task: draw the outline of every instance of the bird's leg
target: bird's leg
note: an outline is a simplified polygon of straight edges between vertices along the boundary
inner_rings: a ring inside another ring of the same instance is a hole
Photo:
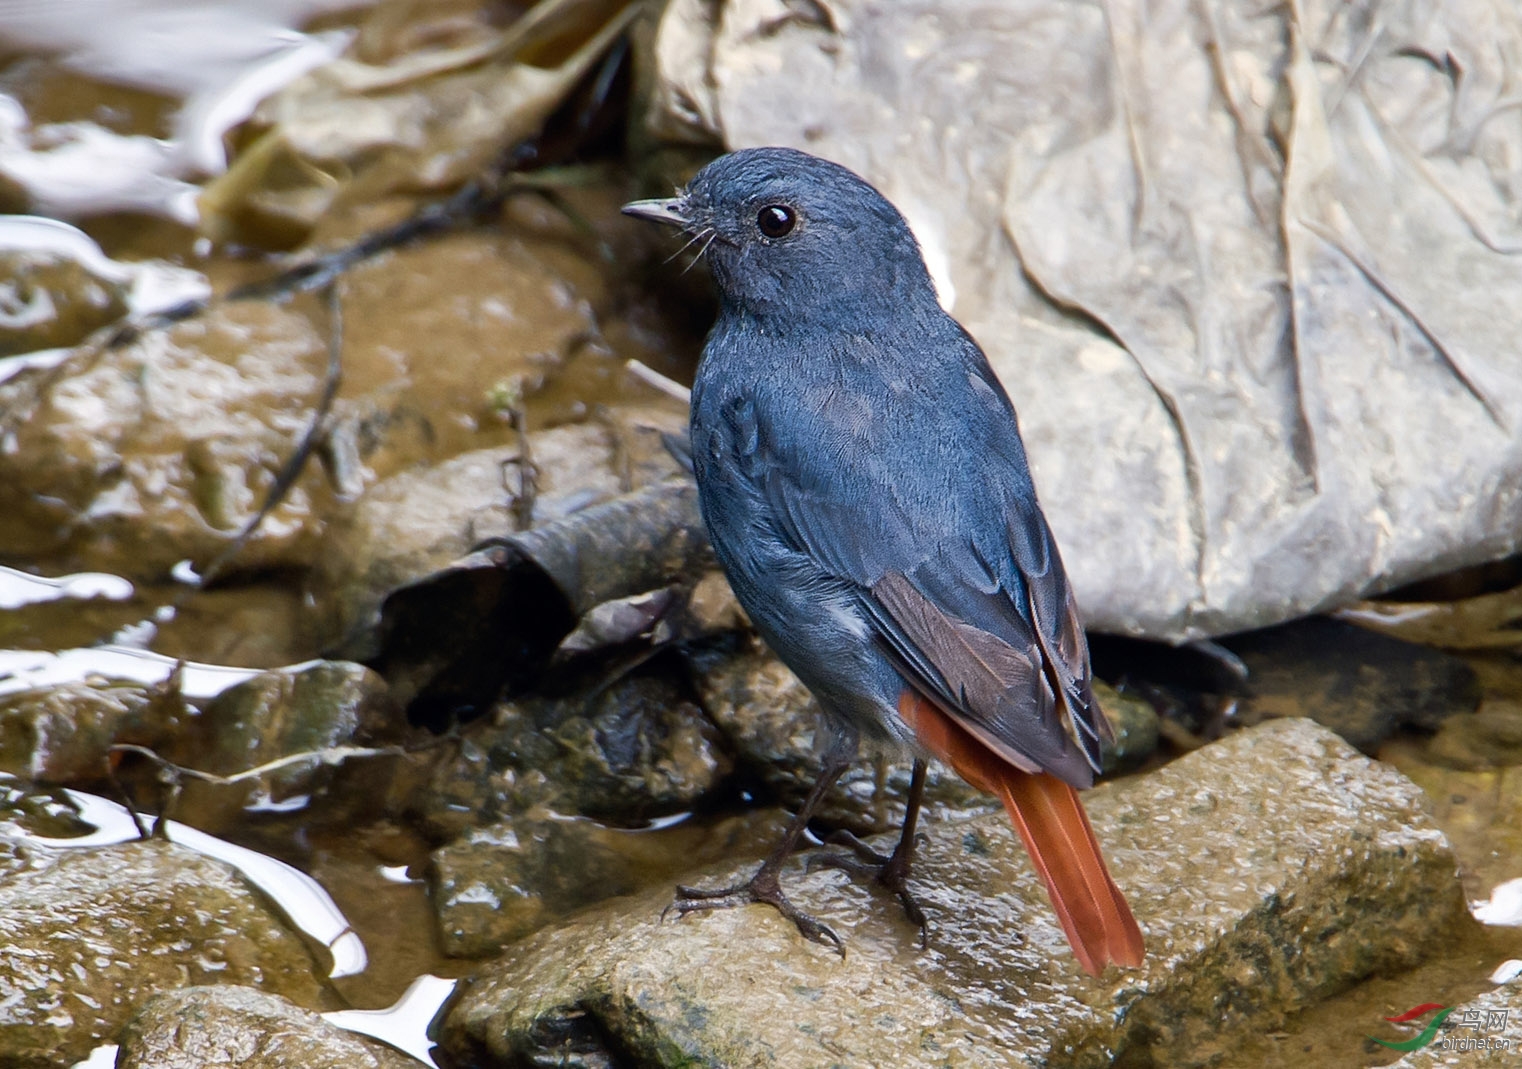
[[[802,935],[814,942],[831,946],[843,956],[844,944],[833,930],[795,907],[785,896],[780,886],[779,875],[783,865],[795,849],[814,812],[828,791],[848,768],[855,751],[855,737],[853,733],[837,741],[827,754],[820,776],[789,825],[781,840],[748,882],[726,888],[710,890],[678,885],[675,899],[663,914],[675,909],[679,917],[691,912],[726,908],[754,903],[770,904],[795,925]]]
[[[860,878],[868,879],[894,893],[899,900],[909,920],[919,928],[921,946],[926,947],[928,940],[928,923],[921,907],[908,888],[908,879],[917,838],[916,828],[924,790],[927,767],[925,759],[915,759],[906,809],[899,840],[891,855],[882,855],[848,831],[842,830],[831,835],[826,842],[846,847],[855,857],[842,854],[823,854],[810,858],[810,866],[820,865],[842,869]]]

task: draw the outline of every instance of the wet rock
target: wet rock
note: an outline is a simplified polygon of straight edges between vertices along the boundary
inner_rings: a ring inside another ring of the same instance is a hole
[[[198,811],[210,803],[237,808],[254,799],[280,801],[294,795],[313,792],[324,783],[336,762],[321,755],[337,746],[362,745],[396,737],[403,726],[402,715],[389,698],[385,682],[371,670],[351,662],[323,661],[302,669],[267,671],[232,687],[213,698],[184,737],[177,739],[167,752],[181,765],[215,775],[228,776],[295,755],[311,754],[313,759],[286,766],[255,778],[223,785],[187,778],[181,804],[186,811]]]
[[[1109,773],[1136,767],[1146,760],[1156,749],[1159,741],[1159,718],[1157,712],[1149,702],[1133,694],[1120,692],[1100,680],[1093,680],[1094,696],[1114,730],[1114,740],[1102,744],[1103,771]]]
[[[1270,629],[1229,638],[1222,643],[1239,656],[1249,669],[1248,694],[1237,710],[1246,724],[1267,717],[1309,717],[1333,730],[1368,754],[1402,724],[1434,732],[1453,714],[1472,712],[1479,703],[1480,687],[1474,671],[1463,660],[1444,652],[1394,639],[1337,620],[1315,617]]]
[[[0,555],[112,572],[133,578],[161,576],[186,557],[204,564],[217,555],[255,513],[312,416],[326,359],[323,341],[307,321],[289,309],[261,302],[235,302],[162,330],[147,331],[129,345],[80,353],[60,371],[32,370],[0,384],[0,435]],[[240,562],[250,567],[304,564],[311,558],[320,528],[314,517],[332,497],[319,471],[307,471],[244,547]]]
[[[522,771],[539,770],[562,787],[564,800],[574,812],[627,824],[684,810],[715,788],[732,767],[721,747],[717,732],[674,680],[657,674],[628,675],[593,695],[575,715],[566,717],[564,705],[553,706],[554,727],[546,732],[544,715],[522,714],[506,730],[515,763]]]
[[[227,866],[166,842],[142,841],[112,847],[67,851],[49,868],[12,874],[0,884],[0,1056],[4,1064],[22,1067],[59,1067],[84,1058],[98,1042],[109,1039],[144,1000],[158,991],[194,984],[240,984],[278,993],[312,1007],[324,998],[307,946],[277,917],[263,899]]]
[[[0,253],[0,358],[46,349],[75,345],[96,329],[121,317],[127,310],[122,284],[96,276],[80,263],[51,253],[7,251]]]
[[[693,586],[688,598],[687,611],[692,620],[694,633],[745,630],[750,629],[750,622],[723,573],[716,569],[704,573]]]
[[[0,773],[0,881],[16,872],[46,868],[57,859],[58,851],[38,844],[33,837],[64,838],[87,834],[95,828],[80,820],[76,810],[60,788],[49,789],[5,773]]]
[[[1522,702],[1503,699],[1486,700],[1473,714],[1453,716],[1447,719],[1427,747],[1427,754],[1434,762],[1458,769],[1482,769],[1522,765]]]
[[[660,831],[615,829],[584,819],[529,815],[472,831],[458,841],[435,852],[429,871],[430,896],[437,913],[441,946],[450,956],[479,957],[497,952],[510,943],[583,906],[658,883],[669,889],[672,880],[692,866],[721,858],[762,857],[782,834],[787,818],[777,811],[767,811],[705,825],[690,822]]]
[[[198,1069],[225,1066],[252,1069],[414,1069],[419,1062],[384,1045],[338,1027],[282,997],[244,986],[195,986],[161,994],[147,1000],[127,1024],[120,1037],[116,1069]]]
[[[451,748],[421,767],[413,766],[400,784],[391,783],[388,795],[391,810],[401,812],[405,819],[416,823],[431,841],[445,844],[475,828],[489,825],[532,808],[538,801],[537,794],[545,790],[546,777],[535,775],[520,788],[517,773],[493,754],[489,744],[491,737],[487,721],[477,721],[461,728]]]
[[[445,567],[484,540],[555,522],[589,506],[676,472],[675,464],[660,447],[659,433],[680,419],[675,412],[650,409],[639,427],[624,435],[604,422],[569,425],[529,435],[527,450],[517,445],[469,452],[430,468],[403,472],[375,484],[334,528],[312,580],[327,614],[322,630],[333,640],[348,637],[348,645],[364,657],[376,611],[387,593]]]
[[[383,605],[380,620],[365,648],[376,652],[363,658],[385,676],[415,722],[441,727],[476,714],[503,696],[519,697],[540,683],[561,643],[583,616],[605,602],[692,581],[712,566],[711,550],[701,529],[694,484],[675,476],[575,512],[558,522],[489,541],[475,552],[435,574],[390,593]]]
[[[110,747],[121,742],[152,747],[183,732],[194,719],[194,713],[171,686],[147,687],[133,683],[100,681],[73,683],[23,691],[0,697],[0,770],[45,783],[75,783],[99,780],[106,774]]]
[[[382,480],[423,463],[435,463],[463,452],[513,441],[517,436],[509,417],[516,408],[533,405],[541,392],[554,387],[583,350],[604,350],[598,317],[609,304],[607,266],[556,237],[548,221],[454,232],[390,251],[353,267],[345,276],[345,377],[359,388],[348,395],[364,402],[362,435],[375,440],[365,444],[363,462]],[[534,430],[549,426],[535,405],[530,425]],[[409,424],[416,426],[422,441],[411,440]]]
[[[820,757],[833,732],[810,692],[776,656],[755,640],[736,650],[716,646],[698,650],[688,658],[694,684],[707,715],[718,728],[740,767],[789,807],[796,807],[816,782],[820,769]],[[909,779],[907,766],[875,763],[868,758],[852,767],[826,797],[818,812],[819,822],[863,833],[897,827],[902,820]],[[995,803],[937,764],[931,767],[925,791],[931,803],[966,811],[988,809]]]
[[[769,784],[786,793],[806,792],[818,774],[818,756],[829,734],[823,715],[811,693],[775,655],[754,640],[735,651],[719,648],[696,651],[690,659],[695,684],[705,710],[724,735],[727,743],[742,761],[753,765]]]
[[[508,959],[489,966],[451,1009],[441,1032],[444,1046],[463,1061],[522,1060],[547,1053],[546,1038],[601,1035],[624,1056],[652,1064],[976,1066],[1015,1063],[1108,1066],[1113,1060],[1187,1068],[1217,1061],[1237,1036],[1274,1027],[1288,1015],[1376,971],[1406,967],[1470,921],[1446,842],[1423,813],[1420,792],[1397,773],[1363,758],[1323,728],[1295,719],[1233,735],[1150,775],[1101,786],[1088,796],[1093,823],[1150,942],[1144,967],[1088,979],[1073,961],[1027,860],[1002,814],[928,825],[913,884],[931,919],[930,950],[921,952],[895,904],[828,871],[784,874],[790,896],[848,939],[845,960],[803,939],[773,910],[756,906],[659,923],[670,890],[651,892],[527,938]],[[734,865],[703,874],[697,882],[719,886],[745,871]]]
[[[714,727],[676,681],[653,671],[633,673],[582,695],[564,699],[535,699],[498,706],[490,722],[478,722],[462,729],[457,757],[438,766],[432,790],[415,805],[432,831],[449,834],[539,805],[628,826],[683,811],[714,790],[733,768]]]
[[[1510,1069],[1518,1064],[1517,1023],[1522,1020],[1522,988],[1514,981],[1451,1009],[1437,1038],[1427,1045],[1390,1064],[1389,1069],[1469,1069],[1476,1066],[1485,1069]],[[1418,1034],[1431,1017],[1424,1017],[1410,1027],[1415,1030],[1409,1035],[1401,1035],[1403,1040]]]

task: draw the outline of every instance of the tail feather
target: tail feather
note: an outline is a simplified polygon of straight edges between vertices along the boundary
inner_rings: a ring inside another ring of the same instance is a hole
[[[928,701],[908,691],[899,701],[899,712],[923,746],[949,764],[969,784],[999,796],[1027,848],[1077,960],[1085,971],[1097,976],[1108,963],[1140,966],[1144,952],[1143,937],[1126,901],[1108,873],[1097,840],[1075,788],[1047,773],[1026,773],[1010,765]]]

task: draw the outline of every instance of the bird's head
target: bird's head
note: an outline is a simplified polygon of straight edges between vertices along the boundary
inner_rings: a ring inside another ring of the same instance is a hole
[[[725,305],[771,323],[802,321],[819,325],[849,326],[852,320],[919,302],[935,305],[935,294],[917,244],[902,215],[869,184],[844,167],[790,148],[743,149],[716,159],[701,170],[678,196],[667,200],[638,201],[624,206],[625,213],[685,230],[710,265]]]

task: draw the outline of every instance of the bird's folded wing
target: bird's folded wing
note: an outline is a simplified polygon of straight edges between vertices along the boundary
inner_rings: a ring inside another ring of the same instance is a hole
[[[896,572],[886,574],[871,587],[870,596],[886,612],[873,614],[886,644],[911,683],[980,742],[1022,771],[1051,773],[1074,785],[1090,786],[1094,771],[1085,750],[1074,745],[1095,730],[1090,722],[1076,738],[1064,729],[1062,713],[1072,716],[1068,702],[1060,702],[1053,681],[1072,669],[1058,669],[1049,663],[1048,643],[1038,640],[1028,627],[1019,646],[950,615],[926,596],[908,577]],[[917,663],[928,662],[934,672],[926,674]]]
[[[1091,697],[1088,658],[1073,599],[1044,519],[1031,507],[1011,499],[1001,508],[962,510],[987,519],[974,531],[937,530],[934,519],[896,506],[887,494],[857,506],[849,494],[831,494],[828,487],[804,487],[784,464],[768,462],[763,458],[759,488],[771,504],[780,535],[827,573],[848,584],[886,651],[909,682],[971,733],[1019,769],[1050,772],[1075,786],[1088,787],[1099,767],[1099,735],[1108,729]],[[998,498],[998,486],[980,491]]]

